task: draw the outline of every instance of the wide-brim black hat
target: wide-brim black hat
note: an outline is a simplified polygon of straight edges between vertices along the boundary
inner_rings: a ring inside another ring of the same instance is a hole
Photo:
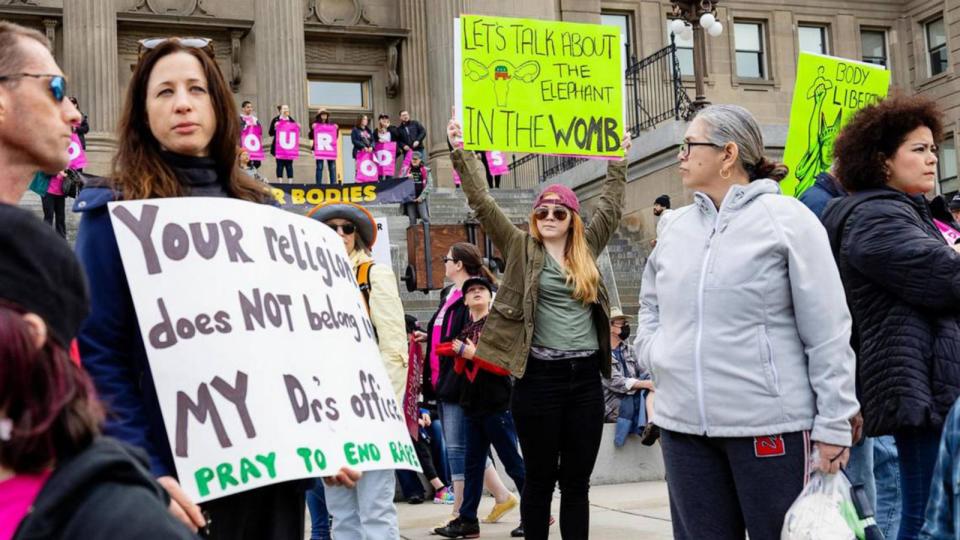
[[[357,227],[357,232],[366,246],[371,249],[377,240],[377,224],[372,214],[364,208],[354,203],[348,202],[331,201],[319,204],[308,212],[307,217],[323,222],[336,218],[348,220]]]

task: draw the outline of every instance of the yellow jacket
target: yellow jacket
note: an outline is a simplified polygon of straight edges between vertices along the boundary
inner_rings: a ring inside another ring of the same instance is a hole
[[[370,269],[369,279],[370,283],[369,307],[371,320],[376,329],[381,358],[393,389],[398,398],[398,404],[402,403],[407,378],[408,354],[408,344],[405,325],[404,311],[399,294],[397,279],[388,265],[374,264]],[[350,256],[354,271],[364,262],[373,261],[372,256],[361,250],[354,250]]]

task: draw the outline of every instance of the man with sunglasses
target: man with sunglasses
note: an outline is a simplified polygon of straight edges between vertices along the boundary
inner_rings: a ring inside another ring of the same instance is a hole
[[[68,150],[73,126],[82,120],[80,113],[66,97],[66,86],[64,76],[48,49],[49,42],[41,32],[0,20],[0,203],[17,205],[37,171],[54,175],[66,168],[69,162]]]

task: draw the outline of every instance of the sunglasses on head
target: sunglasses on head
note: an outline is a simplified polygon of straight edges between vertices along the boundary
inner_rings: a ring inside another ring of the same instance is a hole
[[[356,229],[355,225],[350,223],[344,224],[340,224],[326,223],[332,230],[337,231],[337,230],[341,231],[345,234],[351,234],[355,233]]]
[[[66,96],[66,82],[63,76],[52,74],[41,74],[20,73],[8,75],[0,76],[0,82],[20,79],[25,77],[38,79],[45,78],[49,78],[50,82],[48,88],[52,96],[58,103],[63,101]]]
[[[553,207],[539,207],[534,210],[534,215],[537,220],[546,220],[551,214],[559,221],[564,221],[569,215],[569,210],[561,206],[557,206]]]
[[[200,49],[204,51],[211,59],[215,59],[215,53],[212,40],[208,38],[204,38],[190,37],[186,38],[176,37],[158,37],[143,39],[138,41],[138,60],[142,59],[147,52],[156,48],[163,44],[171,41],[176,42],[185,47]]]

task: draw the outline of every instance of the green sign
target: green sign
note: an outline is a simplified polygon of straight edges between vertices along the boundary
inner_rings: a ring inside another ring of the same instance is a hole
[[[619,157],[621,137],[625,131],[623,94],[624,80],[623,51],[619,30],[614,26],[466,15],[454,21],[458,44],[455,51],[455,82],[458,113],[463,125],[465,148],[472,150],[492,150],[587,156]]]
[[[799,196],[814,183],[817,175],[830,170],[833,158],[833,147],[834,141],[841,128],[855,112],[886,97],[890,81],[890,72],[883,67],[845,59],[801,52],[799,57],[797,77],[791,109],[790,121],[783,162],[790,168],[790,174],[779,184],[784,194]]]

